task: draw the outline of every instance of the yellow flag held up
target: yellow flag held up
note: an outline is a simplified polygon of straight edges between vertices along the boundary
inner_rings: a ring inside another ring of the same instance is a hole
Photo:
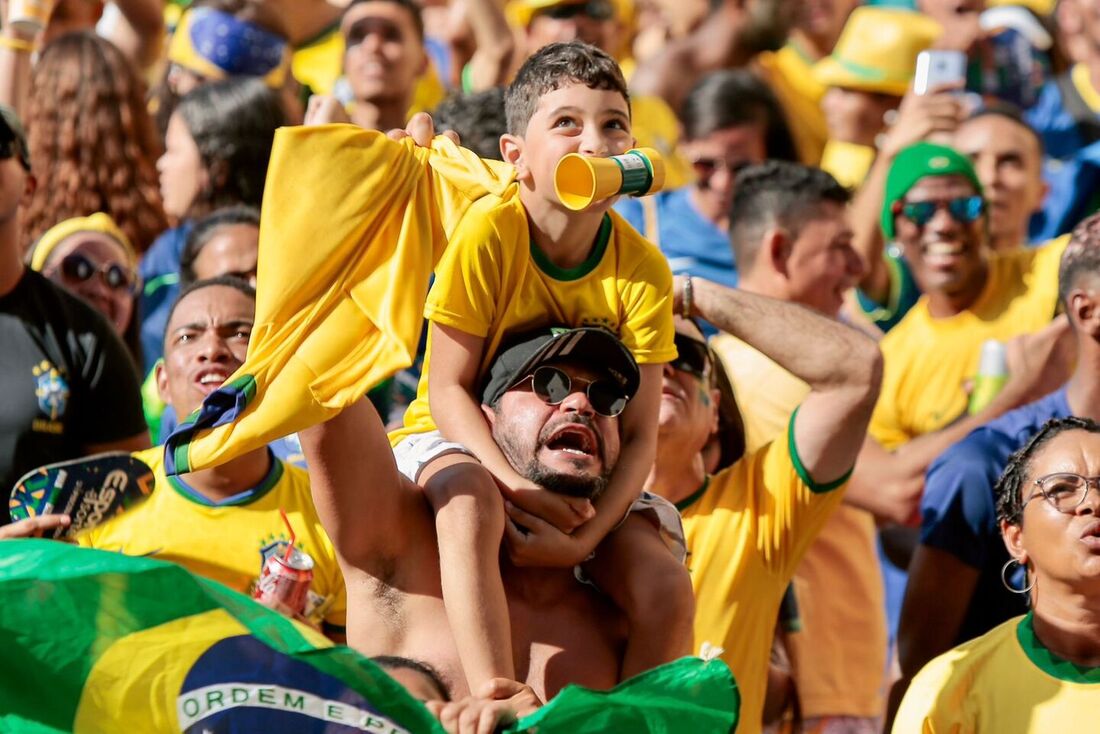
[[[453,230],[472,202],[489,193],[504,195],[514,178],[514,169],[506,164],[483,160],[440,135],[429,148],[416,147],[410,138],[395,143],[383,134],[348,125],[283,128],[276,133],[263,200],[259,247],[257,313],[246,361],[236,373],[175,430],[166,443],[165,468],[169,474],[181,474],[215,466],[286,435],[324,421],[362,397],[372,386],[413,362],[422,326],[422,314],[431,272]]]

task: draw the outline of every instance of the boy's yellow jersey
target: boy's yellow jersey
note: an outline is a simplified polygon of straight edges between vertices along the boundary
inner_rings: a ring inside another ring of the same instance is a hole
[[[696,494],[676,504],[682,514],[688,550],[688,565],[696,595],[695,638],[696,653],[703,644],[722,648],[721,658],[730,666],[743,696],[739,733],[752,734],[760,729],[771,644],[780,602],[800,560],[841,501],[847,476],[827,485],[817,485],[800,462],[794,436],[794,412],[783,435],[710,478]]]
[[[1057,657],[1035,635],[1032,613],[1005,622],[984,635],[951,650],[928,663],[915,677],[902,702],[892,730],[893,734],[1003,734],[1065,734],[1097,730],[1096,719],[1100,697],[1100,668],[1085,668]]]
[[[152,468],[156,488],[145,502],[123,514],[77,536],[77,542],[82,546],[175,562],[194,573],[219,582],[241,593],[251,593],[267,556],[284,552],[290,537],[279,511],[284,509],[296,535],[296,546],[313,558],[314,565],[306,616],[312,622],[343,630],[346,620],[346,591],[333,546],[315,511],[307,472],[272,457],[271,470],[260,484],[216,504],[186,484],[186,478],[165,475],[162,446],[133,454]]]
[[[424,315],[432,322],[486,339],[479,374],[486,372],[504,338],[546,325],[601,326],[617,334],[639,363],[663,363],[675,358],[671,270],[662,254],[613,211],[606,214],[588,260],[569,270],[556,267],[530,238],[527,214],[517,195],[498,197],[489,195],[474,204],[456,230],[436,270],[436,279],[428,296]],[[405,414],[405,427],[391,435],[394,444],[406,435],[436,429],[430,414],[428,392],[431,352],[430,338],[417,398]]]

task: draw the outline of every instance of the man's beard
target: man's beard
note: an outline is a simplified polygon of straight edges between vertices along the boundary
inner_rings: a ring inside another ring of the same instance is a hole
[[[567,496],[595,500],[605,491],[612,471],[607,463],[602,440],[592,419],[584,416],[575,416],[544,428],[529,454],[504,427],[504,422],[498,420],[494,422],[492,433],[498,446],[511,465],[521,476],[551,492]],[[585,426],[591,430],[596,437],[602,470],[599,475],[591,476],[568,474],[552,470],[537,459],[538,452],[545,446],[550,434],[564,423],[571,423]]]

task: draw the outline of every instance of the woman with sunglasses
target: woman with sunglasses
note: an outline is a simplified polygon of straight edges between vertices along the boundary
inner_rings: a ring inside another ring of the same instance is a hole
[[[731,287],[737,286],[738,276],[729,241],[729,211],[732,201],[736,176],[742,168],[768,159],[797,160],[794,143],[777,100],[766,85],[746,70],[728,70],[713,73],[705,78],[687,95],[680,113],[683,135],[679,150],[693,166],[695,181],[687,186],[640,199],[623,199],[615,207],[636,229],[661,248],[669,261],[674,274],[691,274]]]
[[[127,345],[136,367],[141,365],[140,343],[135,315],[135,297],[138,290],[137,258],[129,239],[108,214],[97,213],[90,216],[67,219],[51,227],[34,244],[29,254],[30,266],[70,292],[80,297],[104,316]]]
[[[1003,567],[1002,581],[1016,564],[1026,571],[1026,586],[1009,590],[1029,596],[1032,610],[933,660],[915,678],[902,703],[893,728],[894,734],[934,732],[1001,733],[1094,732],[1100,701],[1100,425],[1088,419],[1071,417],[1048,421],[1023,449],[1013,455],[998,483],[998,516],[1005,545],[1012,559]]]

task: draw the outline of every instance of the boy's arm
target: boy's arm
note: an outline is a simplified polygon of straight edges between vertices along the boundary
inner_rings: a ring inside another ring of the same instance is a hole
[[[472,452],[500,483],[510,500],[525,507],[565,532],[571,531],[592,513],[587,500],[559,496],[543,491],[516,471],[495,442],[477,395],[478,376],[486,339],[457,329],[431,322],[432,355],[428,371],[430,410],[435,423],[445,438],[460,443]],[[539,491],[524,492],[528,489]]]

